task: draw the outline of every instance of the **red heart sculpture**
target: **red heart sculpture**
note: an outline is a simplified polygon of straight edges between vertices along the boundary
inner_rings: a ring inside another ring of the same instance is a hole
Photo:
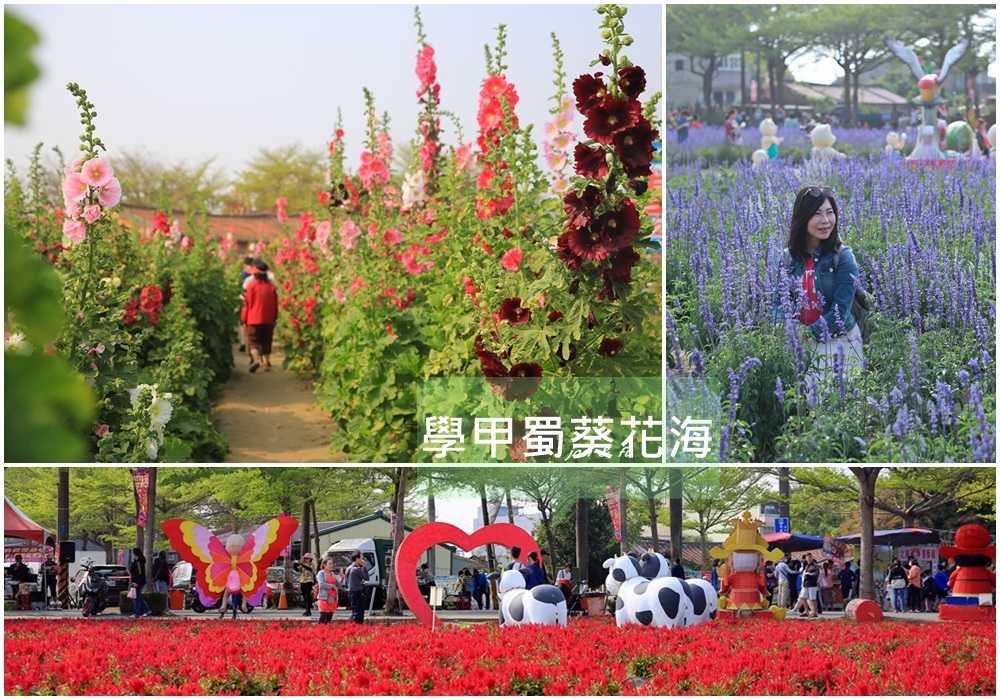
[[[433,625],[435,614],[420,592],[416,577],[416,570],[419,559],[430,547],[440,544],[453,544],[467,552],[478,546],[493,543],[509,548],[517,546],[522,550],[521,561],[526,564],[528,552],[540,552],[540,548],[530,534],[518,526],[507,523],[497,523],[481,528],[470,534],[451,524],[435,522],[417,527],[405,537],[395,557],[395,569],[397,586],[407,606],[421,622],[429,626]]]

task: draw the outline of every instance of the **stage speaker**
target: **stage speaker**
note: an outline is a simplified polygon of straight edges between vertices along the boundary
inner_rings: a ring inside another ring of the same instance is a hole
[[[59,564],[74,563],[75,561],[75,541],[63,541],[59,543]]]

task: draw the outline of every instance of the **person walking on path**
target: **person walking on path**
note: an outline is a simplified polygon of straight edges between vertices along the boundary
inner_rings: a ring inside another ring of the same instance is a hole
[[[43,582],[47,590],[48,598],[46,605],[56,600],[57,582],[59,565],[54,561],[52,553],[46,553],[46,559],[41,566],[41,571],[43,575]]]
[[[337,577],[334,573],[334,563],[332,557],[324,557],[321,563],[321,569],[316,576],[316,586],[318,586],[317,601],[317,606],[320,614],[319,619],[319,624],[327,624],[331,622],[338,605]]]
[[[168,594],[170,579],[170,568],[166,558],[167,553],[161,549],[153,563],[152,574],[153,579],[152,586],[152,592]]]
[[[822,563],[820,571],[819,583],[820,593],[820,613],[833,610],[835,598],[834,589],[836,585],[836,578],[833,572],[832,562],[828,560]]]
[[[896,560],[890,569],[887,575],[888,585],[892,592],[892,604],[894,612],[903,612],[907,609],[906,600],[907,573],[900,561]]]
[[[141,549],[137,547],[132,549],[133,558],[129,566],[129,573],[131,580],[131,587],[135,590],[134,609],[134,618],[149,617],[152,613],[141,593],[147,582],[145,574],[145,567],[146,561],[143,553]]]
[[[679,558],[675,558],[673,566],[671,568],[671,576],[683,580],[687,577],[683,566],[681,562],[681,558],[677,557]]]
[[[775,566],[775,575],[777,579],[777,605],[787,609],[791,608],[792,604],[791,593],[791,579],[792,573],[787,560],[782,560]]]
[[[802,581],[801,596],[805,604],[809,617],[818,617],[818,596],[819,586],[818,586],[820,571],[811,553],[807,553],[804,566],[802,570]]]
[[[842,595],[842,599],[845,606],[851,595],[855,574],[851,567],[851,562],[845,562],[844,566],[839,573]]]
[[[347,570],[345,575],[347,580],[348,596],[352,610],[350,621],[359,624],[363,624],[365,607],[365,590],[369,585],[369,574],[363,557],[360,552],[354,552],[352,558],[352,564]]]
[[[247,324],[248,340],[251,359],[249,370],[252,374],[263,364],[266,372],[271,370],[270,356],[272,349],[273,336],[278,310],[277,288],[267,275],[268,266],[258,259],[254,261],[254,271],[253,280],[246,288],[244,294],[244,304],[241,311],[241,320]]]
[[[301,556],[301,561],[294,566],[299,575],[299,582],[305,610],[302,616],[311,617],[312,613],[313,591],[315,580],[315,574],[313,566],[313,558],[311,554],[307,552]]]
[[[921,592],[922,580],[922,570],[915,559],[910,559],[906,573],[908,584],[907,593],[909,610],[913,612],[922,612]]]

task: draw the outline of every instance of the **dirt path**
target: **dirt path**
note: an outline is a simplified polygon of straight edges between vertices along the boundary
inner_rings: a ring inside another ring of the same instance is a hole
[[[311,383],[292,372],[281,369],[284,357],[279,346],[271,357],[274,368],[270,373],[260,369],[254,374],[248,372],[249,358],[234,345],[235,369],[213,411],[213,424],[228,436],[231,451],[225,461],[229,463],[259,462],[304,463],[330,462],[343,455],[331,455],[328,447],[333,424],[316,405]]]

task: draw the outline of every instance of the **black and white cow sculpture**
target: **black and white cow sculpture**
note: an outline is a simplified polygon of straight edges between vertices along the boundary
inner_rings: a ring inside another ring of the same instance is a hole
[[[607,560],[603,566],[610,570],[605,582],[609,593],[616,595],[616,621],[618,626],[633,624],[658,627],[684,627],[700,623],[712,618],[717,608],[717,595],[711,585],[702,581],[687,581],[669,576],[669,568],[665,559],[661,555],[651,554],[640,558],[632,554]],[[658,577],[652,579],[642,575],[643,570]]]
[[[525,579],[519,570],[506,570],[499,577],[498,591],[500,598],[499,624],[503,626],[529,624],[559,625],[566,626],[568,617],[566,599],[561,590],[556,586],[545,584],[536,586],[529,590],[525,589]],[[497,574],[491,574],[491,578],[498,578]]]

